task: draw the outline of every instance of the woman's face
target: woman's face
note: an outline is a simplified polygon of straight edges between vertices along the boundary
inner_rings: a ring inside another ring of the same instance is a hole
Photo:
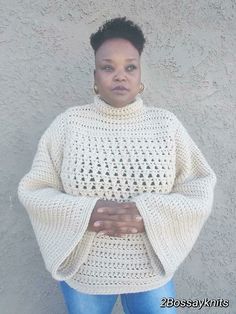
[[[96,53],[95,60],[95,64],[96,68],[94,72],[94,81],[97,86],[100,97],[106,102],[115,107],[122,107],[134,101],[136,96],[139,92],[141,81],[141,76],[140,57],[137,49],[127,40],[119,38],[106,40],[99,48]],[[128,90],[115,90],[113,89],[118,86],[123,86]]]

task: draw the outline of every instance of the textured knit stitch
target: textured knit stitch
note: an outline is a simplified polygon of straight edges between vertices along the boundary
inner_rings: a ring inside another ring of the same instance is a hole
[[[144,105],[142,98],[138,95],[133,103],[120,108],[113,107],[95,94],[93,103],[71,107],[56,117],[40,138],[35,156],[30,170],[21,180],[18,187],[18,196],[28,213],[46,268],[55,280],[64,280],[72,287],[81,292],[93,294],[114,294],[146,291],[157,288],[167,283],[190,252],[212,210],[214,190],[217,180],[215,174],[199,149],[175,114],[163,108]],[[91,215],[96,203],[100,199],[122,202],[135,202],[145,225],[145,232],[134,234],[126,234],[123,238],[101,235],[87,230]]]

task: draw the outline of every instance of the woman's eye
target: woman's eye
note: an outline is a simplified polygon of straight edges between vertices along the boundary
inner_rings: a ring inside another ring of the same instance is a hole
[[[106,70],[107,68],[110,69],[112,68],[109,66],[105,66],[102,68]]]
[[[136,69],[136,66],[132,65],[128,66],[129,69],[130,67],[134,69]]]
[[[103,69],[106,70],[110,70],[113,68],[111,66],[107,65],[108,66],[104,66]],[[135,65],[134,65],[129,65],[127,68],[132,70],[137,68],[136,67]]]

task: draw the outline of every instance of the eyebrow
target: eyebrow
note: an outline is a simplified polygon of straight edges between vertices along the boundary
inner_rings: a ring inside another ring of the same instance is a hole
[[[104,61],[113,62],[112,59],[106,58],[101,60]],[[137,60],[136,58],[130,58],[126,59],[126,61],[130,61]]]

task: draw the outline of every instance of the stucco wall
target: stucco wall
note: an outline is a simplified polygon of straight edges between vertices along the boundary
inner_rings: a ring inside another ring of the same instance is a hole
[[[139,24],[148,40],[142,56],[142,76],[145,87],[143,98],[146,104],[163,107],[174,112],[181,120],[206,157],[216,174],[218,179],[212,215],[204,227],[194,248],[174,276],[178,299],[187,299],[222,298],[230,300],[230,308],[202,308],[200,313],[236,313],[236,301],[235,246],[232,241],[235,237],[236,153],[235,139],[236,63],[236,5],[234,0],[218,1],[210,0],[190,1],[158,1],[154,0],[138,1],[78,1],[48,0],[34,1],[12,0],[6,1],[0,0],[0,129],[1,133],[0,160],[0,200],[1,212],[0,219],[1,251],[0,310],[1,314],[65,314],[66,310],[63,299],[56,282],[45,269],[31,225],[24,209],[17,199],[16,189],[19,181],[30,168],[40,136],[55,116],[70,106],[87,103],[92,100],[94,57],[89,42],[89,36],[108,18],[125,15]],[[178,313],[196,313],[194,309],[180,309]],[[122,313],[118,301],[113,313]]]

